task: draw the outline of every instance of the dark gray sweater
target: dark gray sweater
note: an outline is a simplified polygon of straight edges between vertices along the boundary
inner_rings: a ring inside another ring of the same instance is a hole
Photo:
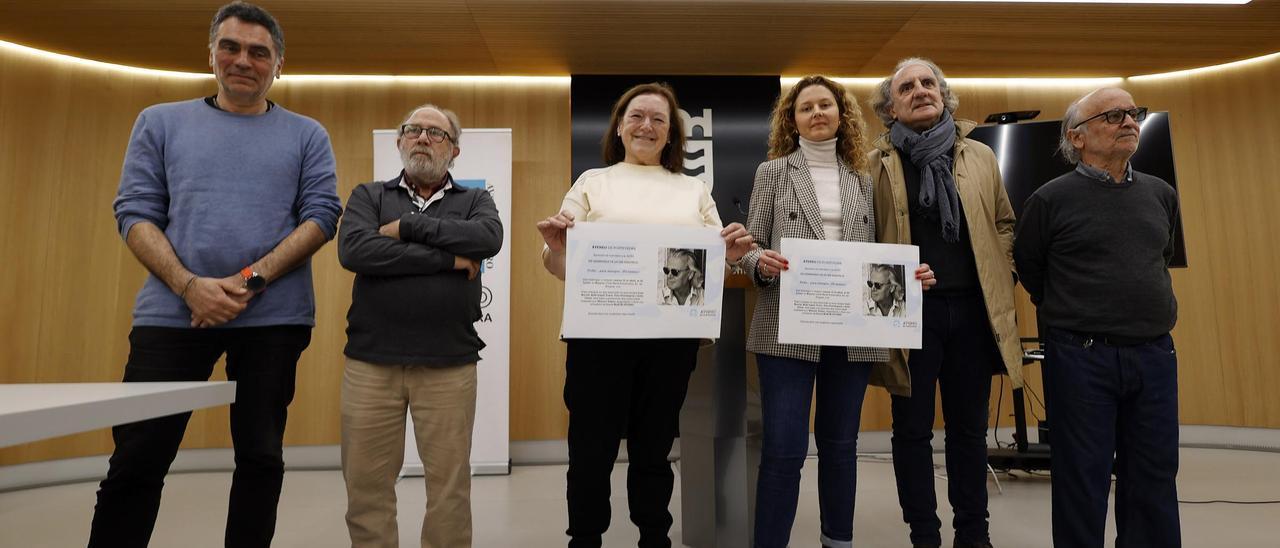
[[[1174,251],[1173,233],[1178,211],[1176,190],[1159,178],[1132,170],[1132,179],[1122,183],[1097,180],[1078,169],[1046,183],[1028,199],[1017,222],[1014,255],[1020,280],[1038,307],[1041,321],[1049,326],[1089,333],[1136,339],[1154,338],[1170,331],[1176,322],[1177,306],[1167,267]]]
[[[375,364],[453,366],[476,362],[484,345],[473,325],[480,317],[481,279],[468,280],[465,271],[453,270],[455,255],[481,261],[495,255],[501,247],[503,232],[496,206],[487,191],[455,185],[420,214],[406,190],[399,187],[402,175],[390,181],[367,183],[354,188],[339,230],[338,253],[342,267],[356,273],[348,317],[346,356]],[[381,226],[400,219],[400,240],[378,234]]]

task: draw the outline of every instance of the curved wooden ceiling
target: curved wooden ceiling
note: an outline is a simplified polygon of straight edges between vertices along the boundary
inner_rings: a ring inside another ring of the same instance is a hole
[[[283,25],[287,43],[286,74],[561,75],[580,73],[731,74],[801,74],[817,72],[843,76],[881,76],[901,57],[919,55],[935,59],[951,76],[979,77],[1036,76],[1129,76],[1213,65],[1280,51],[1280,0],[1255,0],[1244,6],[885,3],[848,1],[676,0],[261,0]],[[51,51],[133,66],[207,73],[207,25],[221,1],[175,0],[47,0],[0,2],[0,39]]]

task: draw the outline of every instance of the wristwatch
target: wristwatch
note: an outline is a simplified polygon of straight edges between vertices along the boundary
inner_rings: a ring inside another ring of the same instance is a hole
[[[239,272],[244,280],[243,287],[251,292],[258,293],[265,289],[267,282],[265,278],[250,267],[247,266]]]

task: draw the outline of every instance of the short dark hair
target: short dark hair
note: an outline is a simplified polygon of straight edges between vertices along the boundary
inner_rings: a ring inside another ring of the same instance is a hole
[[[678,174],[683,172],[686,140],[683,122],[674,90],[666,83],[653,82],[635,86],[627,90],[618,100],[613,107],[608,129],[603,137],[602,144],[603,160],[606,166],[615,164],[624,160],[626,155],[623,143],[617,132],[630,101],[642,95],[657,95],[665,99],[669,107],[669,133],[666,147],[661,156],[661,165],[669,171]]]
[[[284,57],[285,44],[282,30],[275,18],[263,8],[250,3],[237,0],[221,7],[215,15],[210,26],[209,37],[209,45],[211,49],[215,46],[216,33],[221,23],[227,19],[233,17],[245,22],[261,25],[269,32],[276,51],[277,60]]]

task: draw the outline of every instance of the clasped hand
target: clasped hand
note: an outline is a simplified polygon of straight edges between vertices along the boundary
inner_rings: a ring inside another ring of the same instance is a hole
[[[231,321],[243,312],[254,293],[244,287],[244,278],[237,273],[223,278],[197,277],[190,284],[183,298],[192,313],[191,318],[191,327],[200,328],[215,327]]]

